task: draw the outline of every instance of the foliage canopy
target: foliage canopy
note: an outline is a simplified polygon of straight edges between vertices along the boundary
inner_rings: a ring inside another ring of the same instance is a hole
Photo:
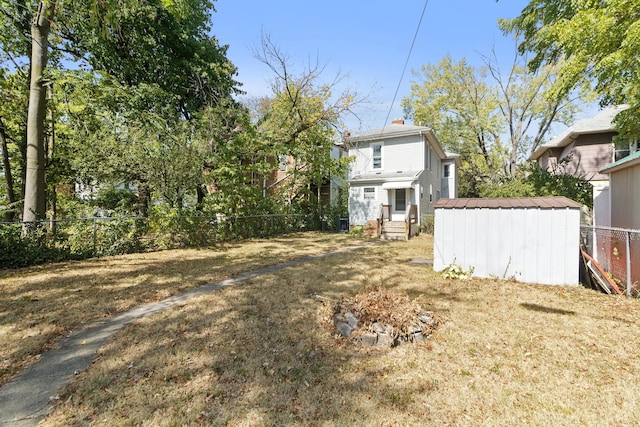
[[[502,20],[500,24],[503,30],[524,37],[519,47],[521,53],[532,51],[535,55],[529,64],[532,70],[540,69],[544,64],[562,64],[553,88],[552,96],[561,97],[577,87],[595,82],[595,90],[601,95],[603,104],[608,105],[628,104],[630,108],[617,116],[616,120],[620,133],[628,135],[637,135],[640,130],[640,122],[636,119],[640,114],[640,72],[636,61],[640,54],[640,2],[633,0],[612,0],[604,1],[586,0],[574,1],[552,0],[531,0],[518,17],[511,20]]]

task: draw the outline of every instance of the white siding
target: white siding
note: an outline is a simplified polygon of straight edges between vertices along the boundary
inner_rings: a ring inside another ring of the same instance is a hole
[[[480,209],[436,209],[435,216],[434,257],[434,270],[441,271],[447,264],[458,264],[466,270],[472,269],[475,277],[506,279],[515,279],[522,282],[555,285],[575,285],[579,283],[578,271],[579,229],[580,213],[579,209],[501,208],[503,209],[478,208]]]
[[[367,174],[378,171],[371,168],[373,163],[371,146],[376,145],[382,145],[382,167],[381,171],[387,172],[400,171],[418,171],[424,168],[420,159],[422,155],[421,144],[422,138],[419,134],[415,136],[389,139],[384,141],[380,141],[361,143],[351,149],[349,154],[355,157],[354,163],[352,165],[352,176],[358,174]]]
[[[381,204],[388,204],[388,192],[379,185],[375,185],[363,185],[351,186],[349,190],[349,222],[351,226],[359,226],[364,225],[369,220],[375,219],[377,217],[379,208]],[[371,188],[375,188],[375,199],[364,199],[364,188]]]

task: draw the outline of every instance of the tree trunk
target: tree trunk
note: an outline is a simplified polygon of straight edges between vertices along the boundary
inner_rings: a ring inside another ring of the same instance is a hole
[[[139,216],[144,218],[148,217],[148,212],[150,201],[151,196],[151,192],[148,184],[144,183],[140,183],[138,186],[138,206]]]
[[[197,200],[196,207],[196,211],[202,211],[204,206],[204,201],[206,193],[205,193],[203,184],[199,184],[196,186]]]
[[[38,221],[44,218],[46,207],[45,178],[45,127],[46,105],[46,91],[44,77],[48,55],[48,38],[50,27],[50,21],[55,9],[55,1],[40,1],[38,12],[31,27],[31,43],[32,47],[31,62],[30,88],[27,123],[27,150],[24,206],[23,211],[23,221],[28,222]]]
[[[10,209],[6,211],[4,215],[4,220],[9,222],[15,220],[14,205],[16,201],[11,168],[9,157],[6,130],[2,121],[0,117],[0,149],[2,152],[2,161],[4,173],[7,196],[7,201]]]
[[[51,163],[53,160],[55,144],[55,120],[53,108],[49,108],[48,118],[49,128],[49,136],[46,157],[47,165]],[[51,212],[49,229],[51,233],[55,234],[56,230],[57,208],[57,195],[55,181],[50,187],[50,193],[48,198],[50,202],[50,210]],[[47,101],[53,103],[53,89],[51,84],[47,86]]]

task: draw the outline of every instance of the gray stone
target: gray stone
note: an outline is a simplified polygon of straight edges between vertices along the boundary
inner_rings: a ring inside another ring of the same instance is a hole
[[[385,329],[378,323],[376,322],[372,324],[373,327],[378,334],[385,333]]]
[[[431,325],[435,323],[435,322],[432,316],[433,316],[433,313],[429,312],[424,312],[426,313],[422,313],[418,316],[418,320],[423,323],[429,325]]]
[[[342,322],[337,322],[337,325],[336,325],[338,332],[342,335],[347,337],[350,336],[354,328],[352,328],[349,324]]]
[[[414,343],[418,343],[423,341],[425,337],[424,336],[422,333],[423,332],[417,332],[412,334],[412,340]]]
[[[410,325],[408,328],[408,332],[411,334],[417,333],[420,332],[421,334],[422,330],[422,327],[417,325]]]
[[[388,348],[392,347],[394,340],[392,336],[388,334],[384,333],[380,333],[382,334],[378,334],[377,339],[376,347],[381,348]]]
[[[356,341],[360,345],[373,347],[376,346],[378,339],[378,334],[369,333],[365,334],[359,335]]]
[[[346,320],[346,321],[354,330],[357,326],[358,320],[351,312],[347,312],[344,316]]]
[[[337,325],[339,322],[347,323],[347,319],[340,313],[335,313],[333,317],[334,323],[337,327]]]

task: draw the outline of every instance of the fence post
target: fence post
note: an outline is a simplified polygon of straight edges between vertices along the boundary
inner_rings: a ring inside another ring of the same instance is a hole
[[[630,244],[631,232],[627,230],[625,234],[626,238],[626,262],[627,284],[627,297],[631,298],[631,261],[630,248],[631,250]]]

